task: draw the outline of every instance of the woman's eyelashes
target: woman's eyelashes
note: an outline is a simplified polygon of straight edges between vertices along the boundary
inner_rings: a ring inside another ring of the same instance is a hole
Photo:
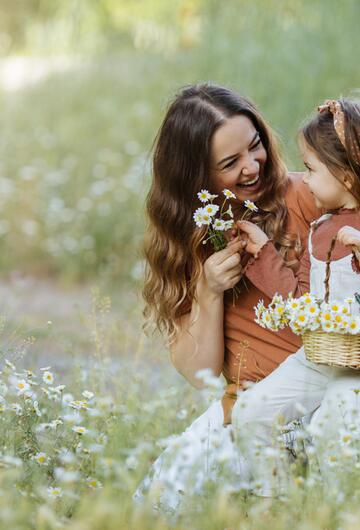
[[[253,145],[250,149],[250,150],[254,150],[258,148],[256,147],[259,147],[261,143],[261,141],[259,138],[258,141],[254,144]]]
[[[237,161],[239,157],[236,157],[226,164],[223,168],[223,170],[228,169],[234,166],[234,165]],[[260,145],[261,144],[261,140],[260,139],[248,149],[251,151],[253,151],[257,149]]]
[[[233,166],[238,159],[239,158],[234,158],[236,159],[233,159],[223,167],[223,169],[227,169],[233,167]]]

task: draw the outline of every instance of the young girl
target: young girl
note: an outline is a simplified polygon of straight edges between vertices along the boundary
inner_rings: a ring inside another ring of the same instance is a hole
[[[320,299],[324,299],[324,284],[327,254],[333,237],[338,237],[331,257],[330,300],[342,301],[360,291],[360,269],[356,255],[360,242],[360,101],[341,98],[339,101],[327,101],[320,107],[317,116],[304,126],[300,134],[300,147],[307,172],[303,179],[315,199],[317,206],[323,208],[328,212],[312,224],[307,248],[301,261],[299,272],[295,274],[284,263],[268,236],[257,226],[248,222],[237,223],[247,239],[246,251],[253,255],[244,272],[251,282],[271,298],[276,292],[286,297],[291,293],[296,297],[308,292]],[[327,439],[320,463],[323,471],[327,477],[326,461],[332,458],[332,452],[339,442],[338,433],[354,421],[360,428],[360,417],[357,410],[357,391],[360,387],[360,373],[350,369],[333,367],[308,362],[302,349],[290,356],[271,374],[248,391],[239,396],[232,413],[233,425],[243,452],[251,464],[253,472],[262,482],[262,494],[266,496],[280,491],[283,486],[272,479],[272,468],[267,459],[257,455],[256,443],[245,445],[241,440],[241,433],[251,431],[259,443],[266,446],[271,444],[273,428],[279,416],[285,421],[294,420],[306,412],[317,409],[311,421],[312,432],[324,435],[314,439],[318,448],[325,435]],[[360,307],[354,302],[356,311]]]

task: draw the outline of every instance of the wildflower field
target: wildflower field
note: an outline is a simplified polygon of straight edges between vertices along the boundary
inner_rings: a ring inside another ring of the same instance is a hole
[[[157,337],[146,337],[142,331],[141,283],[143,267],[141,244],[144,228],[143,204],[151,170],[151,146],[169,99],[178,88],[189,83],[209,80],[232,87],[254,99],[281,138],[284,155],[291,169],[300,169],[295,138],[300,121],[323,99],[349,93],[360,86],[357,63],[359,3],[355,1],[230,0],[225,4],[211,0],[142,0],[138,2],[64,0],[56,13],[55,3],[43,1],[40,17],[31,19],[32,2],[4,2],[0,7],[0,382],[0,528],[48,530],[63,528],[71,530],[163,529],[226,530],[298,529],[356,530],[360,519],[360,432],[350,424],[328,457],[334,478],[332,485],[322,483],[311,449],[292,463],[287,496],[271,500],[232,491],[224,455],[224,473],[201,494],[186,496],[177,518],[152,510],[152,500],[139,507],[131,497],[152,463],[173,440],[221,394],[223,381],[202,393],[192,388],[173,368],[163,342]]]
[[[310,445],[307,449],[308,466],[301,456],[291,464],[288,493],[282,498],[270,500],[247,495],[246,491],[234,492],[231,487],[231,467],[223,454],[223,471],[215,483],[210,480],[203,493],[184,497],[182,509],[176,517],[153,510],[154,497],[141,506],[134,504],[132,494],[156,457],[170,444],[176,449],[176,435],[205,410],[210,402],[221,397],[223,383],[213,385],[200,392],[191,388],[172,368],[162,345],[140,335],[136,327],[139,317],[136,308],[125,319],[121,317],[123,299],[112,304],[109,297],[94,289],[90,296],[84,289],[62,296],[61,307],[54,308],[51,297],[59,297],[55,287],[46,286],[50,301],[38,301],[32,316],[19,311],[1,322],[2,344],[0,419],[1,423],[0,528],[143,529],[263,529],[265,525],[284,530],[290,525],[300,529],[358,529],[360,482],[360,434],[356,422],[359,411],[354,411],[354,422],[340,436],[328,458],[333,475],[333,484],[323,485]],[[21,301],[26,307],[43,287],[40,283],[25,284],[13,279],[14,306]],[[279,454],[275,448],[267,453],[270,460]],[[209,450],[219,444],[216,438],[209,441]],[[127,302],[136,305],[129,295]]]

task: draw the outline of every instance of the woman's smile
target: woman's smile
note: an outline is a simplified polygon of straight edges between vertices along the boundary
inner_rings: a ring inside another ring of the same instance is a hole
[[[249,192],[250,190],[253,191],[257,188],[257,186],[260,181],[260,174],[257,174],[256,176],[246,180],[243,180],[237,183],[236,186],[242,189],[247,189]]]

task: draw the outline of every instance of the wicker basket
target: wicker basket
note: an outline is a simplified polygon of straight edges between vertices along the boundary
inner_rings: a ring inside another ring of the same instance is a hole
[[[327,332],[322,330],[306,331],[302,336],[306,358],[315,363],[360,369],[360,335],[343,334],[332,332]]]
[[[356,369],[360,369],[360,334],[353,335],[351,334],[342,334],[334,332],[326,332],[322,330],[316,330],[314,331],[306,331],[302,336],[305,353],[307,359],[315,363],[333,366],[346,367]],[[335,245],[336,237],[333,237],[326,261],[326,276],[324,281],[325,285],[325,302],[328,303],[329,299],[330,261],[331,255]]]

